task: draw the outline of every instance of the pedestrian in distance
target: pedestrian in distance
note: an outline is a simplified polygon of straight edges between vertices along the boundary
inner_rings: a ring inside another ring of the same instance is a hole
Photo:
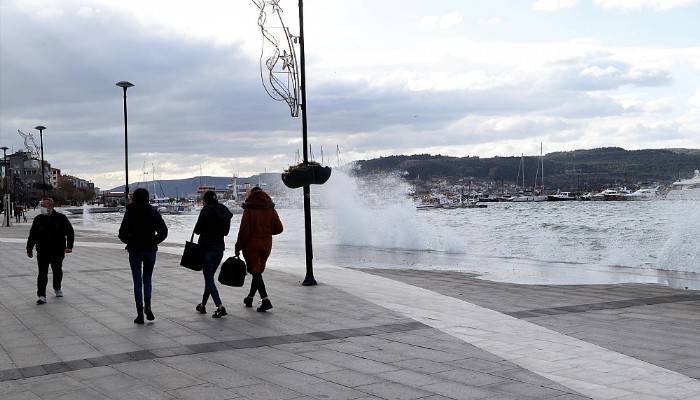
[[[204,290],[201,302],[195,308],[200,314],[206,314],[206,305],[210,296],[218,309],[212,314],[212,318],[220,318],[228,314],[221,301],[214,277],[223,257],[225,248],[224,237],[228,235],[230,230],[230,221],[233,215],[226,206],[220,204],[214,191],[206,191],[203,196],[204,204],[194,228],[194,233],[199,235],[198,242],[203,259]]]
[[[41,202],[41,213],[34,218],[26,245],[26,251],[29,258],[33,258],[33,250],[36,245],[37,253],[38,274],[37,283],[37,305],[46,304],[46,287],[48,283],[48,270],[50,265],[53,276],[53,288],[56,297],[63,297],[62,286],[63,273],[62,268],[65,255],[72,253],[74,242],[74,230],[67,217],[54,209],[53,200],[45,197]]]
[[[129,262],[132,273],[135,300],[137,312],[137,316],[133,323],[144,324],[144,312],[149,322],[155,318],[151,308],[152,276],[156,260],[158,245],[166,239],[168,233],[168,229],[160,213],[149,204],[149,192],[141,187],[133,192],[131,203],[127,207],[119,231],[119,239],[124,243],[129,254]]]
[[[265,312],[273,307],[268,297],[262,275],[265,269],[267,261],[272,249],[272,236],[283,232],[283,227],[270,196],[259,187],[255,187],[251,190],[242,206],[244,208],[235,249],[236,257],[242,251],[249,273],[253,276],[249,294],[243,301],[246,307],[252,307],[254,297],[257,291],[262,299],[261,305],[257,308],[257,312]]]
[[[17,205],[14,207],[15,221],[16,223],[20,223],[21,222],[21,218],[23,214],[23,209],[21,205]]]

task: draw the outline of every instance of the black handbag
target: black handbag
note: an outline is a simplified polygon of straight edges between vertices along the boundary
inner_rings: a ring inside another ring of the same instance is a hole
[[[194,242],[194,233],[193,231],[190,241],[186,241],[184,251],[179,265],[195,271],[201,271],[203,268],[203,257],[200,245]]]
[[[222,285],[237,287],[241,287],[244,285],[246,273],[246,263],[238,257],[229,257],[222,265],[219,273],[218,280]]]

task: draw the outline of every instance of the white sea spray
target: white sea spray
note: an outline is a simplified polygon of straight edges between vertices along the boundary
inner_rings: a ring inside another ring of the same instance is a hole
[[[431,223],[420,217],[413,201],[408,196],[410,187],[400,176],[388,174],[373,177],[362,181],[337,168],[328,183],[321,188],[321,197],[325,206],[331,210],[335,221],[335,242],[339,245],[366,246],[378,248],[459,252],[464,250],[463,241],[459,239],[459,235],[451,234],[452,229],[436,221]]]

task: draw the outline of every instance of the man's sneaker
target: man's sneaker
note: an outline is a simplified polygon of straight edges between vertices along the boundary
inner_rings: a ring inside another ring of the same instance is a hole
[[[58,289],[60,290],[55,290],[55,296],[58,297],[63,297],[63,293],[62,290]]]
[[[254,299],[252,299],[254,298],[249,296],[244,298],[243,302],[245,305],[245,307],[250,308],[252,307]]]
[[[261,305],[258,307],[256,311],[259,312],[265,312],[268,310],[272,309],[273,307],[269,299],[263,299]]]
[[[36,302],[37,305],[41,305],[46,303],[46,297],[44,296],[40,296]]]
[[[200,304],[198,304],[195,309],[201,314],[205,314],[207,313],[206,308],[204,305]]]
[[[227,315],[227,313],[225,307],[221,306],[219,307],[218,307],[216,311],[212,314],[212,318],[220,318],[223,316]]]

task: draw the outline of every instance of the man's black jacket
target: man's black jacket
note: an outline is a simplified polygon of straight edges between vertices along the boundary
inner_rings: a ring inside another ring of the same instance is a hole
[[[167,238],[168,230],[160,213],[148,204],[129,204],[126,209],[119,231],[119,239],[123,242],[127,244],[127,250],[132,251],[157,251],[157,245]]]
[[[35,217],[33,221],[26,247],[27,251],[31,251],[36,244],[38,255],[55,256],[63,256],[66,248],[72,249],[74,242],[74,231],[70,222],[66,216],[54,210],[54,211],[47,215],[42,214]]]

